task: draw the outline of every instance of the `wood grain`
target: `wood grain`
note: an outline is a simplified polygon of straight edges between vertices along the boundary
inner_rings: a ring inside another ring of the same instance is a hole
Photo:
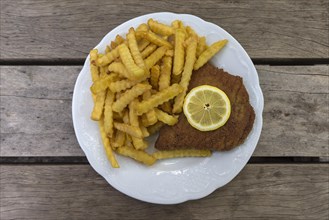
[[[74,84],[81,67],[43,66],[1,66],[0,70],[1,100],[1,147],[0,156],[80,156],[84,155],[77,142],[74,133],[71,116],[71,100]],[[265,101],[265,106],[263,115],[264,119],[262,134],[254,156],[328,156],[329,104],[329,66],[320,65],[318,66],[257,66]]]
[[[103,37],[116,26],[132,18],[149,13],[167,11],[193,14],[220,26],[233,35],[253,58],[328,58],[328,47],[329,43],[328,34],[328,5],[326,0],[283,0],[279,1],[267,0],[258,0],[250,1],[236,0],[232,1],[224,0],[205,0],[201,1],[193,0],[188,2],[171,0],[167,1],[137,1],[133,0],[117,1],[112,0],[108,1],[99,0],[91,1],[72,0],[44,1],[22,0],[17,1],[1,0],[1,9],[0,58],[4,60],[13,59],[68,59],[85,58],[89,50],[99,43]]]
[[[257,165],[247,165],[244,169],[232,182],[203,199],[191,201],[176,205],[156,205],[138,201],[122,194],[113,188],[88,165],[37,166],[12,166],[2,165],[0,169],[1,178],[0,182],[1,202],[0,216],[2,220],[9,219],[154,219],[154,215],[158,219],[275,219],[279,218],[286,219],[327,219],[329,207],[328,201],[329,197],[328,173],[329,169],[329,164],[315,165]]]

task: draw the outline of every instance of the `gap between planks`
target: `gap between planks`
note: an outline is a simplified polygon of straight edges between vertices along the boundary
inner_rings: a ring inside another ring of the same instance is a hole
[[[71,59],[0,59],[0,65],[5,66],[27,66],[31,65],[36,66],[79,66],[84,65],[85,59],[75,58],[77,59]],[[256,65],[261,65],[284,66],[292,66],[299,65],[297,66],[312,65],[318,65],[329,64],[329,58],[255,58],[251,61]]]
[[[89,164],[87,158],[83,156],[65,156],[63,157],[0,157],[0,164],[6,164],[11,165],[18,164],[38,165],[42,164],[46,165],[55,164]],[[247,164],[312,164],[325,163],[329,163],[328,158],[324,157],[251,157]]]

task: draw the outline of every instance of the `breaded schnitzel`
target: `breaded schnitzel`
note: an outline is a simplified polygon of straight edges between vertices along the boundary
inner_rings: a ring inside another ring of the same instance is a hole
[[[159,150],[190,149],[228,150],[229,150],[243,143],[253,126],[255,115],[254,111],[249,102],[249,96],[243,84],[243,81],[241,77],[231,75],[223,70],[215,67],[208,63],[197,71],[193,72],[193,75],[189,85],[189,90],[197,86],[204,85],[209,85],[217,87],[225,92],[230,100],[231,104],[231,115],[225,125],[216,130],[204,132],[196,129],[191,126],[183,113],[180,115],[178,123],[173,126],[165,126],[160,131],[159,137],[156,142],[155,147]]]

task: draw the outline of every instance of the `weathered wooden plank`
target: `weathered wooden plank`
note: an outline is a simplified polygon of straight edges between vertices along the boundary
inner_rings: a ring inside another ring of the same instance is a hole
[[[43,66],[23,66],[19,67],[13,66],[2,66],[1,71],[1,105],[1,156],[82,156],[83,154],[75,138],[71,118],[71,99],[74,83],[81,67]],[[329,66],[321,65],[317,66],[257,66],[265,99],[264,122],[262,134],[254,156],[328,156],[328,134],[329,126],[328,122],[329,88]]]
[[[49,59],[53,58],[61,59],[84,58],[89,50],[99,43],[104,35],[118,25],[134,17],[153,12],[170,11],[178,13],[190,13],[221,26],[235,37],[253,58],[328,58],[328,6],[326,0],[283,0],[279,1],[265,0],[244,1],[240,0],[231,1],[223,0],[218,1],[212,0],[205,0],[201,1],[193,0],[188,2],[171,0],[167,1],[138,1],[133,0],[117,1],[105,1],[101,0],[91,1],[62,0],[54,1],[43,1],[23,0],[17,1],[1,0],[1,24],[0,43],[1,59],[18,59],[35,58]]]
[[[264,111],[263,115],[264,119],[262,134],[254,155],[261,156],[265,155],[270,156],[328,156],[329,152],[329,147],[328,143],[329,137],[329,125],[328,121],[329,115],[329,66],[320,66],[257,66],[265,102]]]
[[[88,165],[40,166],[36,165],[28,166],[19,166],[2,165],[0,170],[1,178],[0,183],[1,203],[0,215],[2,219],[154,219],[154,215],[158,219],[275,219],[279,217],[283,219],[327,219],[329,206],[328,164],[317,165],[313,164],[285,165],[269,165],[253,164],[246,166],[242,172],[230,183],[226,186],[217,190],[205,198],[194,201],[190,201],[177,205],[158,205],[141,202],[124,195],[113,188]]]
[[[0,98],[1,104],[1,145],[0,156],[80,156],[84,155],[77,142],[73,129],[71,113],[71,102],[75,81],[81,67],[60,67],[54,66],[50,67],[28,66],[20,67],[0,67],[1,94]]]

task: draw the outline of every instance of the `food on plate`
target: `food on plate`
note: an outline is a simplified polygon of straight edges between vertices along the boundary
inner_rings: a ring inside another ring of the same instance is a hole
[[[210,60],[212,57],[226,45],[228,41],[225,39],[214,43],[200,54],[198,58],[194,64],[194,70],[197,70]]]
[[[184,48],[185,32],[182,30],[184,29],[176,29],[175,32],[175,39],[174,56],[173,75],[179,75],[182,71],[184,66],[185,52]]]
[[[221,69],[214,67],[209,63],[193,73],[193,76],[190,82],[189,89],[202,85],[207,85],[214,86],[223,90],[229,99],[231,104],[231,113],[229,118],[225,125],[216,130],[204,132],[196,129],[190,125],[184,114],[180,115],[178,123],[173,126],[169,126],[165,125],[160,131],[159,137],[156,142],[155,147],[159,150],[163,150],[194,149],[223,150],[229,150],[243,143],[251,130],[253,126],[255,115],[254,111],[249,102],[249,96],[245,87],[244,87],[242,78],[238,76],[233,76]]]
[[[149,98],[138,103],[136,105],[137,114],[140,115],[141,115],[158,106],[162,104],[167,101],[168,101],[172,99],[178,95],[183,91],[183,87],[178,84],[174,84],[169,87],[158,92],[150,96]]]
[[[194,149],[158,152],[151,154],[147,152],[148,144],[145,138],[155,133],[164,126],[175,126],[180,120],[179,115],[182,111],[184,102],[192,76],[193,69],[199,68],[209,61],[228,42],[223,38],[208,47],[204,36],[198,36],[197,32],[190,26],[185,26],[182,21],[176,20],[165,24],[150,18],[146,23],[139,24],[137,28],[131,27],[125,35],[117,35],[106,47],[105,51],[90,50],[90,68],[92,83],[90,88],[94,102],[94,107],[90,118],[98,122],[102,140],[106,155],[113,167],[120,167],[113,152],[132,158],[147,165],[153,165],[157,159],[180,157],[202,157],[211,155],[211,151],[207,149]]]
[[[184,100],[192,74],[194,64],[196,59],[196,55],[197,41],[196,37],[192,37],[187,40],[186,55],[185,63],[182,75],[180,82],[181,87],[182,85],[183,90],[175,99],[175,101],[173,107],[173,113],[180,113],[182,110]]]
[[[204,85],[193,88],[187,95],[184,104],[184,114],[190,124],[195,128],[201,131],[210,131],[218,129],[226,123],[230,116],[231,110],[230,100],[224,92],[216,87],[207,85]]]
[[[155,163],[156,162],[156,158],[155,158],[144,151],[133,149],[135,148],[124,146],[117,148],[117,153],[118,153],[124,156],[130,157],[136,160],[137,161],[141,162],[147,165],[151,165]]]
[[[158,151],[152,154],[153,157],[157,159],[162,159],[180,157],[198,157],[202,156],[206,157],[207,156],[211,156],[211,151],[209,150],[201,150],[189,149],[187,150],[174,150],[162,151]]]

